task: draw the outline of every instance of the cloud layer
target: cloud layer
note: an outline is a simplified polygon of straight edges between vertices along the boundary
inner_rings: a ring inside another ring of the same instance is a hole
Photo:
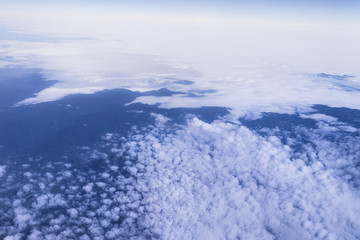
[[[359,36],[356,25],[303,22],[246,19],[238,17],[227,17],[215,15],[199,16],[175,14],[136,13],[124,11],[116,12],[94,12],[90,10],[59,12],[37,10],[32,13],[11,10],[1,12],[2,30],[14,36],[7,40],[0,41],[0,51],[5,60],[0,66],[18,65],[42,69],[47,79],[62,81],[21,103],[28,104],[56,100],[67,95],[77,93],[92,93],[103,89],[124,88],[144,91],[164,88],[185,93],[174,98],[143,98],[138,100],[147,103],[161,103],[162,107],[180,107],[219,106],[232,108],[235,115],[256,114],[262,111],[291,112],[296,108],[305,108],[313,104],[323,104],[331,106],[341,106],[360,109],[358,98],[360,72],[356,63],[360,61]],[[213,90],[204,97],[188,98],[188,92]],[[345,74],[356,76],[342,82],[338,79],[324,76],[341,76]],[[192,85],[177,84],[178,81],[192,81]]]
[[[78,150],[82,152],[81,158],[74,161],[65,156],[62,160],[50,161],[45,158],[32,158],[17,167],[23,176],[13,172],[14,162],[9,162],[2,177],[2,193],[15,191],[17,195],[2,194],[0,237],[8,235],[7,239],[19,239],[26,234],[31,239],[117,239],[121,238],[136,239],[154,238],[159,239],[234,239],[238,238],[253,239],[356,239],[360,237],[358,216],[360,212],[358,205],[359,169],[358,164],[360,148],[358,133],[352,134],[341,129],[329,130],[326,120],[313,129],[298,126],[295,135],[307,137],[311,142],[304,142],[275,129],[262,129],[261,135],[241,125],[222,122],[205,123],[196,118],[190,118],[187,126],[177,126],[161,115],[154,115],[157,120],[156,125],[141,129],[133,128],[133,132],[125,138],[115,133],[106,134],[96,147],[83,147]],[[296,148],[299,143],[303,148]],[[286,143],[280,138],[286,138]]]

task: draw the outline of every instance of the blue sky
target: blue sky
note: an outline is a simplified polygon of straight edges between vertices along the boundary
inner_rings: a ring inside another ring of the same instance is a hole
[[[224,15],[241,16],[247,18],[304,21],[308,22],[315,21],[320,21],[324,22],[329,21],[359,21],[360,1],[356,0],[309,0],[295,1],[275,0],[273,1],[259,0],[252,1],[248,0],[225,0],[221,1],[217,0],[200,0],[192,1],[188,0],[180,1],[169,0],[167,1],[163,0],[147,1],[143,0],[127,1],[123,1],[107,0],[103,1],[91,0],[80,0],[75,2],[70,0],[58,1],[50,1],[39,0],[31,1],[18,0],[14,1],[8,1],[8,3],[2,3],[3,8],[8,7],[14,8],[41,9],[59,8],[60,9],[94,9],[106,11],[116,11],[120,10],[140,12],[154,12],[176,14]]]
[[[174,100],[144,99],[145,103],[162,103],[174,107],[184,107],[177,104],[195,107],[212,104],[236,109],[236,114],[242,114],[250,109],[260,112],[274,106],[285,98],[294,97],[289,103],[291,106],[316,102],[328,105],[337,105],[342,98],[342,106],[358,108],[358,93],[348,93],[340,89],[328,88],[328,81],[318,82],[311,77],[319,73],[360,76],[360,71],[357,64],[360,60],[360,43],[359,21],[353,21],[359,4],[354,1],[279,1],[203,1],[126,1],[68,1],[48,2],[36,0],[30,3],[23,1],[9,2],[0,6],[0,27],[5,36],[0,36],[0,51],[12,59],[2,65],[17,63],[47,71],[48,78],[58,80],[62,83],[44,90],[33,98],[24,100],[23,104],[37,103],[56,100],[69,94],[80,93],[91,93],[106,89],[129,87],[136,91],[153,90],[163,86],[175,91],[184,91],[177,85],[169,86],[167,78],[190,80],[197,83],[192,86],[196,90],[220,89],[216,97],[189,99],[186,103],[183,97]],[[244,105],[238,104],[245,95],[248,102]],[[249,83],[243,79],[253,79]],[[267,93],[277,92],[277,95]]]

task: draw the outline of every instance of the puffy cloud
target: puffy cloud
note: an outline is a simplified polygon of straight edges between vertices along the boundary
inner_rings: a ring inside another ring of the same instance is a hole
[[[21,234],[17,234],[13,236],[8,236],[3,239],[5,240],[19,240],[23,237],[22,236]]]
[[[313,153],[318,154],[309,166],[307,156],[295,157],[290,147],[284,144],[275,136],[261,137],[243,127],[220,122],[208,124],[194,118],[187,127],[178,131],[174,134],[159,133],[157,129],[142,137],[134,136],[135,139],[140,139],[135,145],[130,142],[126,143],[129,152],[136,153],[137,164],[146,165],[148,170],[141,173],[131,171],[137,178],[136,185],[146,189],[140,204],[146,208],[145,213],[138,221],[163,239],[199,238],[220,239],[236,238],[255,239],[335,239],[345,235],[350,239],[355,239],[360,236],[357,230],[360,223],[355,216],[360,210],[357,206],[358,197],[355,190],[335,170],[342,166],[330,166],[325,164],[334,161],[339,163],[338,154],[347,154],[335,144],[323,146],[328,143],[317,136],[318,149],[313,149]],[[356,152],[352,152],[348,158],[353,171],[360,172],[352,158]],[[359,147],[358,143],[352,142],[352,147]]]
[[[72,218],[77,218],[78,216],[78,211],[76,209],[72,208],[67,211]]]
[[[6,166],[1,165],[0,168],[0,176],[1,178],[4,174],[5,176],[6,170]]]
[[[17,206],[14,208],[15,218],[16,219],[14,219],[19,229],[25,229],[33,218],[30,212],[25,208],[21,206]]]
[[[170,239],[234,239],[238,238],[255,239],[359,239],[359,199],[358,192],[360,184],[358,160],[360,156],[359,134],[341,130],[329,131],[326,124],[335,126],[343,124],[334,119],[320,115],[311,116],[321,122],[312,129],[296,125],[291,133],[277,129],[261,129],[255,132],[241,125],[218,120],[212,123],[206,123],[196,118],[189,118],[189,122],[183,126],[175,125],[169,120],[156,114],[157,124],[140,131],[135,129],[126,138],[116,133],[106,134],[94,148],[82,149],[80,162],[90,164],[100,159],[101,166],[95,169],[79,167],[76,163],[68,164],[68,157],[58,161],[56,170],[49,170],[46,165],[37,165],[37,161],[29,161],[27,168],[21,168],[23,162],[11,161],[6,169],[7,181],[2,182],[0,207],[1,217],[0,237],[9,239],[26,237],[34,239],[142,239],[147,238]],[[26,172],[31,168],[33,174],[17,179],[18,171]],[[24,182],[32,186],[24,193]]]
[[[85,191],[89,193],[92,192],[93,186],[93,184],[91,183],[88,184],[83,187],[83,188]]]

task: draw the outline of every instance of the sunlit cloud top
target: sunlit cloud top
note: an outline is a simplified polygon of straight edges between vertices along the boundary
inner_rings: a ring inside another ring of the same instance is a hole
[[[35,98],[27,99],[22,102],[28,104],[56,100],[69,94],[82,93],[92,93],[103,89],[124,88],[143,91],[163,88],[184,92],[215,90],[207,96],[195,99],[186,98],[186,94],[177,99],[140,99],[148,103],[160,103],[164,106],[219,106],[230,107],[239,114],[246,113],[249,109],[261,111],[274,107],[274,111],[318,104],[358,108],[359,91],[346,92],[331,81],[316,78],[319,73],[356,76],[346,82],[346,88],[359,89],[360,35],[356,12],[359,8],[357,1],[295,1],[199,1],[183,1],[75,1],[48,2],[42,1],[4,3],[0,9],[0,34],[4,35],[0,42],[0,54],[9,58],[1,62],[1,66],[21,65],[27,67],[42,69],[47,79],[61,81],[37,94]],[[174,83],[175,79],[195,82],[190,86],[180,86]]]

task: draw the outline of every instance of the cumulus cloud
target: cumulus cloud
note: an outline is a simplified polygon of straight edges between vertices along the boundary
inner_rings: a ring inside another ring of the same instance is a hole
[[[0,168],[0,176],[1,178],[4,174],[5,176],[6,170],[6,166],[1,165]]]
[[[157,124],[140,130],[135,130],[125,138],[115,132],[105,134],[95,147],[82,149],[80,164],[66,162],[70,158],[59,159],[57,171],[50,171],[45,164],[22,180],[32,183],[25,193],[22,184],[16,184],[18,172],[11,169],[35,169],[37,161],[28,161],[28,168],[17,168],[16,161],[10,162],[6,174],[7,180],[2,182],[0,208],[3,224],[0,228],[0,237],[11,239],[25,236],[31,239],[144,239],[148,238],[167,239],[328,239],[358,239],[360,223],[358,217],[360,213],[358,192],[360,184],[358,160],[360,156],[359,135],[340,130],[330,132],[325,124],[335,124],[336,120],[320,115],[310,116],[323,122],[312,129],[296,125],[291,133],[277,129],[264,129],[254,132],[241,125],[218,120],[211,124],[192,117],[185,126],[174,125],[171,120],[159,115],[153,115]],[[85,162],[89,165],[101,161],[96,170],[81,166]],[[6,194],[14,190],[14,195]]]
[[[326,159],[326,162],[336,161],[340,150],[333,146],[319,146],[320,151],[313,164],[309,165],[306,156],[293,157],[291,147],[284,145],[276,136],[260,137],[243,127],[222,123],[207,124],[195,118],[187,128],[180,130],[174,135],[162,135],[154,131],[143,137],[135,145],[127,143],[128,151],[136,153],[137,161],[133,167],[145,165],[147,171],[140,173],[129,171],[137,177],[137,184],[146,190],[142,203],[145,207],[146,213],[139,221],[163,239],[179,239],[183,237],[191,239],[203,238],[216,239],[234,239],[239,238],[256,239],[336,239],[345,235],[350,239],[355,239],[360,236],[356,226],[360,224],[355,216],[360,210],[357,206],[357,193],[322,160]],[[353,171],[359,172],[352,161]],[[328,159],[322,158],[325,153]],[[318,139],[321,144],[327,144]],[[348,203],[345,207],[344,202]]]
[[[90,193],[91,192],[93,188],[93,184],[91,183],[88,184],[82,188],[85,190],[85,191]]]
[[[11,159],[0,166],[0,238],[15,239],[215,239],[360,239],[359,175],[360,141],[358,129],[327,115],[310,113],[312,104],[319,104],[360,109],[359,96],[359,35],[353,26],[337,26],[267,21],[251,21],[242,19],[189,17],[119,14],[94,18],[87,12],[67,15],[66,20],[62,11],[46,15],[1,10],[2,27],[15,29],[22,33],[38,34],[40,40],[31,42],[21,39],[0,41],[0,53],[9,57],[0,66],[22,66],[42,69],[42,74],[48,79],[62,81],[19,103],[29,104],[56,100],[70,94],[91,93],[105,89],[122,88],[146,91],[165,87],[183,93],[168,97],[144,96],[133,101],[151,104],[159,103],[163,108],[184,107],[219,106],[232,109],[232,121],[240,116],[259,117],[260,112],[299,113],[301,117],[316,120],[317,124],[311,129],[300,126],[294,127],[291,132],[274,129],[262,129],[256,132],[238,124],[221,121],[206,123],[191,117],[185,126],[174,125],[170,119],[158,114],[152,114],[156,121],[154,126],[136,129],[126,137],[113,133],[105,133],[97,145],[80,147],[76,156],[60,158],[56,164],[48,158]],[[46,39],[55,35],[61,39]],[[203,93],[194,98],[194,92]]]

